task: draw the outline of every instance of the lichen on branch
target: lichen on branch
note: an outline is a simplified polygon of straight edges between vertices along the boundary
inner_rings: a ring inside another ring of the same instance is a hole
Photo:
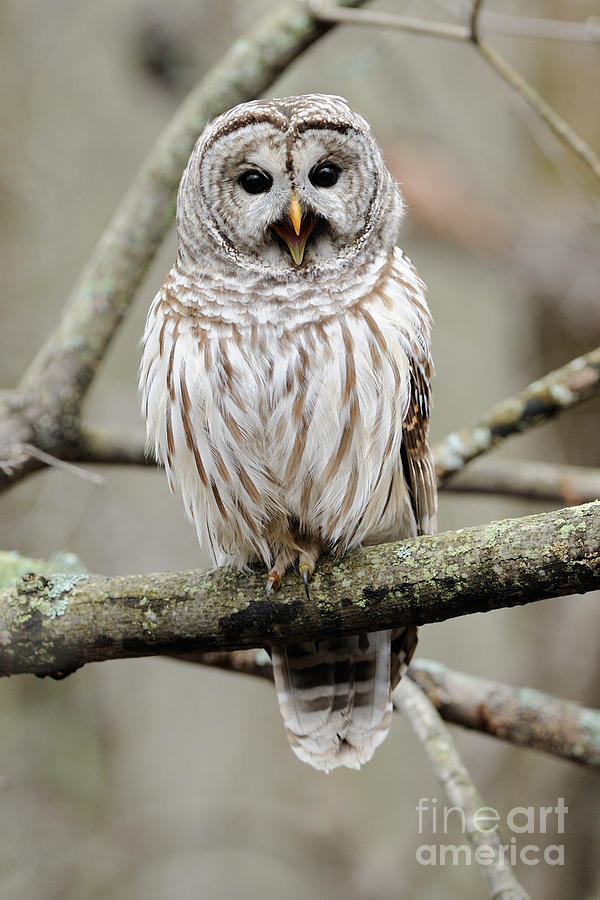
[[[80,576],[68,578],[36,573],[22,576],[12,588],[0,592],[0,675],[28,672],[47,674],[66,673],[90,661],[152,655],[244,649],[392,627],[406,623],[420,624],[600,588],[600,503],[589,504],[356,551],[339,560],[323,557],[311,585],[311,602],[306,601],[301,584],[290,575],[276,599],[266,599],[264,572],[239,573],[233,571],[166,573],[112,577]]]

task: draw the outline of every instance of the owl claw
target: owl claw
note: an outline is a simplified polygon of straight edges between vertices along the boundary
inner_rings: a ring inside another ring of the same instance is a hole
[[[302,576],[303,580],[305,593],[308,600],[310,601],[310,594],[308,584],[309,580],[312,576],[313,572],[312,568],[305,562],[301,562],[299,566],[300,572]]]
[[[269,573],[267,578],[266,589],[267,598],[273,593],[277,592],[280,588],[282,583],[282,578],[279,574],[277,570],[273,569]]]

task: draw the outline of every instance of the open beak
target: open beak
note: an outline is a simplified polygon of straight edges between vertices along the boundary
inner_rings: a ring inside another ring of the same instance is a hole
[[[317,217],[314,213],[307,214],[303,213],[300,203],[294,191],[289,202],[288,216],[276,222],[271,226],[274,231],[286,244],[296,265],[301,265],[303,258],[307,239],[316,225]]]

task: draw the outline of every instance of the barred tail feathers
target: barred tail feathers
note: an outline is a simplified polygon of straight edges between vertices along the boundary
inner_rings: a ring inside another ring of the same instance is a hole
[[[325,641],[303,643],[272,649],[274,681],[288,739],[297,757],[324,772],[340,766],[357,769],[370,759],[389,731],[392,716],[391,691],[405,672],[417,644],[417,629],[411,625],[392,631],[384,631],[354,636],[343,636]]]

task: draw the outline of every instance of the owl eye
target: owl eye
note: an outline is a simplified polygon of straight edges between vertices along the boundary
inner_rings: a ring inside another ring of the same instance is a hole
[[[338,181],[340,170],[338,167],[330,163],[324,163],[314,167],[309,174],[309,179],[314,186],[326,188],[331,187]]]
[[[247,170],[239,177],[238,181],[243,190],[250,194],[258,194],[268,192],[272,185],[273,181],[271,176],[259,170]]]

